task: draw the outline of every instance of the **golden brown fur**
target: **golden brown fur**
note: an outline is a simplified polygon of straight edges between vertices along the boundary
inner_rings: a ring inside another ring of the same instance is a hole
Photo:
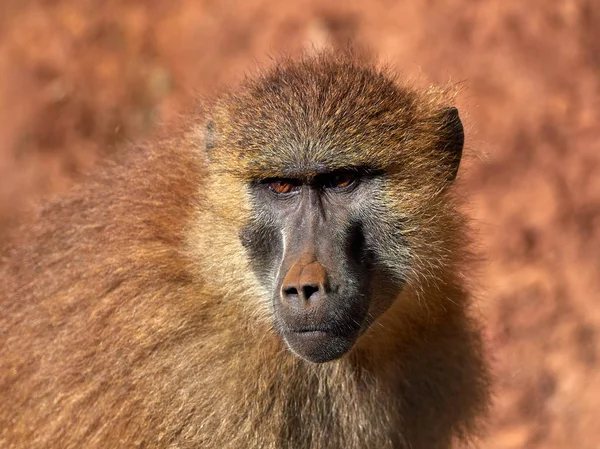
[[[396,171],[385,202],[403,213],[413,258],[412,275],[399,298],[343,359],[314,365],[292,355],[273,330],[263,290],[251,272],[237,232],[251,214],[243,182],[229,171],[232,166],[243,167],[249,177],[264,170],[276,171],[280,156],[254,147],[239,155],[245,142],[226,140],[245,124],[227,122],[232,109],[246,110],[249,123],[261,105],[256,86],[269,86],[268,77],[325,73],[343,90],[363,76],[380,76],[369,67],[325,56],[296,63],[287,62],[218,103],[213,114],[222,148],[227,143],[230,154],[206,158],[204,126],[196,126],[175,138],[129,150],[127,162],[110,167],[66,197],[44,205],[36,219],[16,230],[11,244],[2,250],[0,310],[0,448],[164,447],[183,448],[447,448],[452,442],[469,441],[487,404],[487,378],[478,325],[469,315],[470,301],[461,278],[464,254],[463,220],[450,193],[439,186],[431,151],[436,135],[435,109],[448,104],[442,93],[404,90],[414,110],[397,112],[400,133],[411,133],[402,167]],[[400,138],[372,120],[372,133],[352,134],[352,122],[344,123],[347,141],[373,149],[384,167],[392,156],[386,152],[386,139]],[[284,119],[294,108],[272,99]],[[368,90],[356,98],[369,102]]]

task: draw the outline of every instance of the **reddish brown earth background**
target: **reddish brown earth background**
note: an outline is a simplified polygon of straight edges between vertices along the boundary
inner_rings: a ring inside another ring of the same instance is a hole
[[[183,0],[129,1],[97,0],[0,0],[0,232],[21,208],[44,194],[60,192],[129,140],[150,135],[159,123],[173,120],[205,95],[212,95],[282,53],[296,55],[308,48],[341,47],[352,41],[418,84],[458,82],[464,87],[459,102],[473,156],[461,174],[461,182],[470,193],[469,207],[487,260],[481,271],[481,312],[488,323],[490,352],[495,359],[496,395],[486,448],[600,448],[600,40],[600,0],[495,0],[316,2]]]

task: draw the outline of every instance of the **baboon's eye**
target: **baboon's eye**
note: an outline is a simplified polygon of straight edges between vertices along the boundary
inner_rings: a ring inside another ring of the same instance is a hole
[[[324,187],[329,188],[346,188],[352,186],[356,182],[357,178],[357,174],[353,172],[347,171],[349,172],[340,172],[334,173],[326,177],[324,184]]]
[[[289,179],[273,179],[275,180],[270,180],[266,182],[266,183],[271,191],[277,194],[285,194],[290,193],[298,189],[299,183],[293,180]]]

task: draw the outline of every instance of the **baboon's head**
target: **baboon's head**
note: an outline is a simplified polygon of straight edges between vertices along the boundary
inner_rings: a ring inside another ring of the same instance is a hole
[[[422,93],[399,86],[374,68],[323,57],[297,63],[287,63],[277,67],[218,104],[212,114],[207,128],[207,147],[213,169],[224,179],[243,185],[250,213],[239,234],[253,271],[269,296],[276,328],[291,350],[302,358],[315,362],[325,362],[341,357],[378,316],[388,309],[408,282],[415,282],[435,273],[435,267],[443,263],[452,246],[445,238],[443,227],[453,225],[445,206],[446,189],[456,177],[463,145],[463,129],[456,109],[445,106],[439,93],[429,92]]]

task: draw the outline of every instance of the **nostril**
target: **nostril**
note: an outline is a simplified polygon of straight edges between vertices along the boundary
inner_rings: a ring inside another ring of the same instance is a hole
[[[318,296],[319,290],[320,290],[319,286],[315,285],[306,285],[302,287],[302,289],[303,295],[305,300],[315,300],[319,299]]]
[[[291,286],[282,288],[282,299],[291,304],[308,303],[310,302],[315,303],[321,298],[320,291],[321,293],[321,287],[317,285],[309,285],[311,284],[303,286],[299,291],[296,287]]]
[[[289,298],[297,297],[298,295],[298,290],[294,287],[287,287],[283,288],[283,293],[285,297],[291,297]]]

